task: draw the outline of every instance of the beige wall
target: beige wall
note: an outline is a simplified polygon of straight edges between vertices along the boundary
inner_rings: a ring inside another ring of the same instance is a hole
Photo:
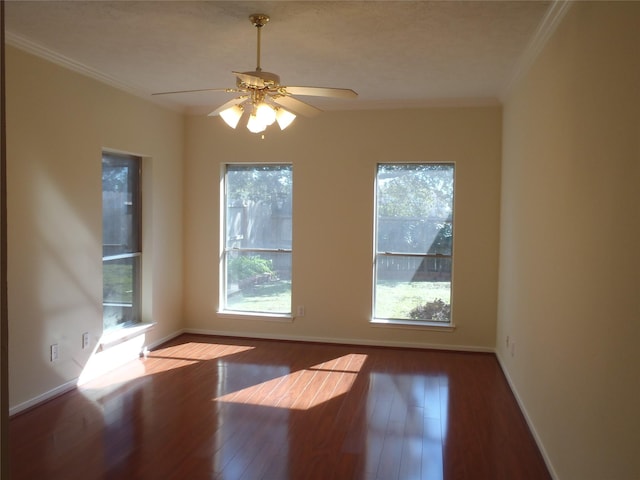
[[[7,46],[7,108],[9,252],[10,404],[14,407],[77,379],[92,352],[80,349],[82,332],[90,332],[94,347],[102,332],[102,257],[101,150],[106,147],[145,156],[145,223],[144,258],[147,268],[144,282],[154,289],[145,306],[146,320],[157,321],[157,327],[148,334],[147,343],[161,339],[180,330],[182,317],[182,183],[183,121],[182,116]],[[60,360],[52,364],[49,360],[49,346],[52,342],[60,345]]]
[[[217,119],[190,116],[187,121],[187,149],[185,169],[185,306],[186,327],[192,330],[240,335],[394,345],[437,346],[493,350],[495,338],[501,139],[501,107],[484,107],[393,111],[327,112],[313,119],[299,118],[286,132],[268,131],[265,139],[249,134],[242,125],[234,132]],[[457,329],[452,332],[417,329],[374,327],[369,324],[371,312],[374,180],[377,162],[456,162],[453,316]],[[288,323],[218,316],[219,186],[222,165],[226,162],[292,162],[294,179],[293,242],[293,305],[305,305],[305,316]]]
[[[576,2],[530,71],[506,101],[504,113],[499,311],[496,349],[559,480],[628,480],[640,478],[640,271],[640,214],[640,3]],[[516,345],[513,357],[506,345],[506,336]]]

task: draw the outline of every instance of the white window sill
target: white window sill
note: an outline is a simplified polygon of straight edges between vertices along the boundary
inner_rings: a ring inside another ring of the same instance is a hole
[[[126,326],[105,332],[100,339],[99,344],[98,351],[104,350],[127,341],[133,338],[143,334],[152,329],[157,324],[153,323],[138,323],[130,326]]]
[[[248,312],[236,311],[222,310],[217,312],[218,315],[223,318],[231,318],[243,320],[264,321],[287,323],[293,322],[294,318],[291,314],[276,314],[270,313]]]
[[[393,328],[421,330],[426,330],[448,332],[455,331],[456,327],[453,323],[447,324],[436,322],[421,322],[405,320],[374,319],[370,320],[370,325],[374,327]]]

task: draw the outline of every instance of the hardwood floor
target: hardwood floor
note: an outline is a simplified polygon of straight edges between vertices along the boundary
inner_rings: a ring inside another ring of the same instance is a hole
[[[91,383],[10,420],[11,480],[30,479],[155,479],[295,480],[304,479],[415,480],[448,479],[510,480],[551,478],[493,354],[396,349],[182,335],[149,355]]]

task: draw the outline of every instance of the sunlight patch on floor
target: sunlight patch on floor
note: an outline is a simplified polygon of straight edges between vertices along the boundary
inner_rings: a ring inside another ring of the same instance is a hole
[[[282,376],[215,398],[214,401],[245,404],[297,410],[307,410],[345,394],[351,389],[367,357],[360,354],[350,354]]]
[[[141,351],[145,336],[139,336],[133,346],[122,344],[103,352],[94,352],[77,386],[89,399],[120,388],[125,384],[136,379],[183,368],[203,362],[215,360],[251,350],[255,348],[251,346],[231,345],[214,345],[207,343],[200,344],[193,342],[163,348],[149,352],[146,358],[131,359]],[[126,364],[118,366],[117,359],[118,355],[129,359]],[[124,348],[135,349],[135,353],[119,351]]]

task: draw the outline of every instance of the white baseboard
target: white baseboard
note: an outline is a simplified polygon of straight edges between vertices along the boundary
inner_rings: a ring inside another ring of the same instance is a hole
[[[495,349],[495,354],[502,371],[505,377],[521,411],[539,449],[546,465],[553,480],[557,480],[558,478],[552,463],[529,415],[507,370],[504,365],[502,358],[499,352]]]
[[[418,349],[430,349],[486,353],[496,353],[493,348],[478,346],[430,344],[415,342],[405,342],[369,340],[348,338],[304,336],[286,335],[277,335],[250,333],[231,331],[186,328],[183,332],[186,333],[206,335],[274,340],[295,341],[315,343],[328,343],[350,345],[389,347],[409,348]]]
[[[24,411],[38,406],[56,397],[76,389],[78,385],[85,383],[99,376],[107,373],[138,357],[144,348],[152,349],[184,333],[182,329],[150,344],[143,345],[141,351],[134,351],[128,352],[125,358],[121,358],[117,361],[108,362],[104,368],[98,368],[95,372],[77,377],[70,380],[61,385],[17,405],[9,408],[9,416],[15,415]],[[118,342],[114,348],[115,349],[124,342]],[[104,350],[96,354],[105,354]],[[127,337],[127,341],[135,337]]]
[[[186,331],[185,329],[181,329],[168,335],[163,338],[151,343],[147,345],[145,345],[146,347],[147,348],[151,350],[187,332]]]
[[[75,389],[77,385],[77,379],[73,379],[63,384],[15,406],[9,408],[9,416],[12,416],[29,409],[63,394]]]

